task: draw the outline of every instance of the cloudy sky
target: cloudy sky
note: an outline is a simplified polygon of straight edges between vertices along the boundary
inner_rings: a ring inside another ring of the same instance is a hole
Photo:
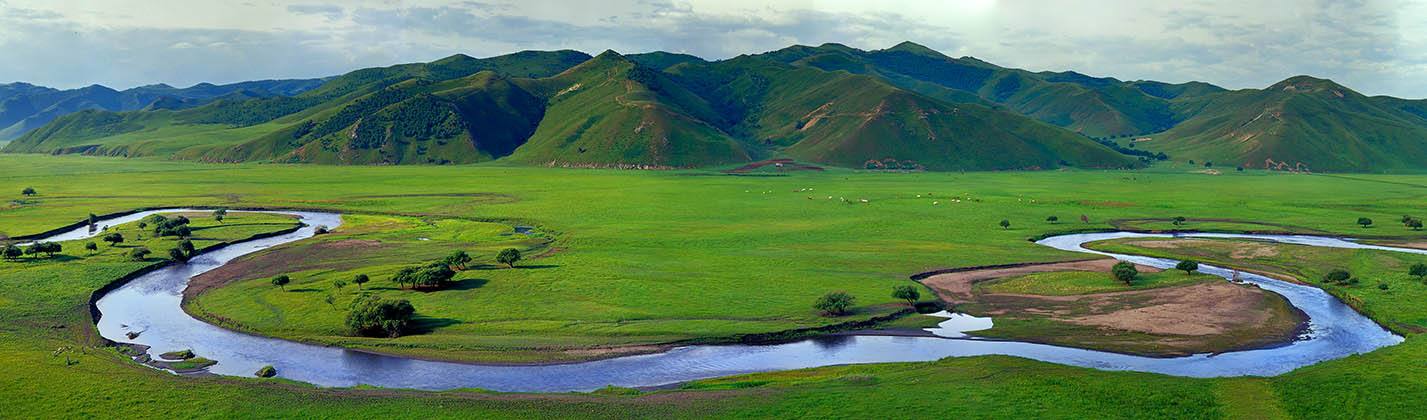
[[[97,83],[119,88],[162,82],[182,87],[203,81],[219,83],[258,79],[329,76],[359,68],[431,60],[457,53],[481,57],[528,49],[576,49],[594,54],[607,49],[628,53],[663,50],[719,59],[800,44],[841,43],[864,49],[879,49],[909,39],[952,56],[974,56],[1000,65],[1035,70],[1071,70],[1129,80],[1206,81],[1232,88],[1261,87],[1295,74],[1332,78],[1364,93],[1427,98],[1427,5],[1421,1],[1193,0],[1168,2],[1136,1],[969,0],[961,1],[708,0],[490,1],[469,2],[401,1],[142,1],[0,0],[0,83],[17,80],[67,89]]]

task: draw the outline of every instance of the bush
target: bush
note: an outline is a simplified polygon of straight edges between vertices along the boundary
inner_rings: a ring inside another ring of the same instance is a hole
[[[916,286],[908,285],[901,285],[894,287],[892,297],[906,301],[910,306],[915,307],[917,301],[920,297],[920,293]]]
[[[1183,260],[1176,264],[1175,269],[1185,271],[1186,275],[1191,274],[1199,268],[1198,262],[1193,260]]]
[[[1334,283],[1343,284],[1348,282],[1351,278],[1351,273],[1343,269],[1334,269],[1323,275],[1323,281],[1326,283]]]
[[[351,334],[355,335],[373,337],[398,337],[404,333],[414,313],[414,307],[406,300],[386,300],[374,295],[364,295],[353,301],[351,309],[348,313],[345,323]]]
[[[151,254],[150,250],[144,247],[140,247],[132,249],[126,254],[129,259],[135,261],[140,261],[144,259]]]
[[[1138,271],[1134,264],[1126,261],[1120,261],[1113,266],[1111,271],[1112,275],[1115,279],[1124,283],[1127,285],[1133,285],[1134,280],[1138,275]]]
[[[508,267],[513,268],[515,263],[521,260],[522,258],[520,251],[514,248],[506,248],[497,255],[497,261],[508,266]]]
[[[268,378],[272,377],[276,375],[276,370],[272,365],[268,365],[261,368],[255,372],[255,376],[261,378]]]
[[[855,298],[849,294],[845,292],[838,291],[825,294],[814,303],[814,308],[820,310],[823,314],[831,316],[839,316],[847,314],[849,309],[855,304]]]

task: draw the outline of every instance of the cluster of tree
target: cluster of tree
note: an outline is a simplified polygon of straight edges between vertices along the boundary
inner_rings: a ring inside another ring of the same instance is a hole
[[[1409,269],[1409,274],[1419,279],[1420,282],[1427,278],[1427,264],[1421,263],[1414,263]]]
[[[122,243],[126,240],[122,234],[116,232],[108,234],[102,237],[102,240],[109,243],[111,247],[115,246],[120,243]]]
[[[379,91],[361,98],[344,107],[334,115],[318,124],[312,131],[311,137],[320,138],[341,131],[367,116],[374,114],[378,111],[391,105],[411,97],[414,91],[432,83],[423,79],[415,83],[387,87]],[[364,120],[363,125],[367,124]]]
[[[466,128],[453,105],[432,95],[423,93],[384,111],[364,118],[356,128],[355,134],[350,143],[351,147],[357,149],[370,149],[379,148],[389,138],[416,139],[445,139],[454,138],[464,133]],[[425,153],[418,149],[418,154]]]
[[[1402,224],[1406,227],[1410,228],[1414,230],[1421,230],[1423,227],[1423,222],[1421,219],[1408,215],[1404,215],[1401,219]]]
[[[0,256],[7,260],[12,260],[16,259],[20,257],[24,254],[23,250],[19,247],[15,245],[11,244],[7,244],[2,248],[0,248]]]
[[[193,117],[185,121],[198,124],[223,124],[241,127],[259,124],[302,110],[317,104],[314,98],[300,97],[274,96],[276,97],[245,100],[225,100],[217,101],[205,107]]]
[[[816,301],[813,307],[819,310],[826,316],[841,316],[847,314],[855,302],[855,297],[845,292],[839,291],[825,294]]]
[[[900,161],[892,158],[888,158],[879,161],[874,159],[866,161],[864,165],[865,169],[874,170],[921,170],[925,168],[915,160],[904,160]]]
[[[1097,139],[1095,141],[1122,154],[1139,157],[1144,161],[1164,161],[1170,158],[1163,152],[1156,153],[1148,151],[1124,147],[1111,140]]]
[[[404,267],[393,276],[392,280],[400,286],[410,284],[413,289],[439,289],[447,285],[456,274],[445,261],[439,261],[422,266]]]
[[[473,259],[464,251],[458,250],[449,255],[442,260],[442,262],[452,269],[459,270],[465,270],[467,266]]]
[[[1120,261],[1113,266],[1111,272],[1113,278],[1124,283],[1129,286],[1133,286],[1135,280],[1139,273],[1134,264],[1126,261]]]
[[[348,313],[345,322],[350,334],[359,336],[378,337],[398,337],[405,332],[415,312],[414,307],[406,300],[387,300],[374,295],[363,295],[354,300]]]
[[[171,236],[186,237],[191,236],[191,231],[188,225],[191,221],[182,215],[170,218],[158,214],[154,214],[145,219],[145,223],[140,226],[145,226],[152,225],[154,235],[160,237]]]
[[[62,245],[58,243],[48,242],[36,242],[23,249],[23,254],[27,255],[37,256],[44,253],[46,257],[53,257],[54,255],[62,252]]]

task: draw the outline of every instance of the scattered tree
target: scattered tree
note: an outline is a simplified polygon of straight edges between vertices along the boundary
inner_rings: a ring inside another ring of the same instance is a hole
[[[1408,215],[1403,215],[1400,221],[1405,227],[1408,223],[1408,222],[1414,219],[1412,216]]]
[[[214,211],[212,216],[214,220],[221,224],[226,217],[227,209],[221,208]]]
[[[1180,226],[1187,221],[1187,218],[1186,218],[1182,216],[1176,216],[1172,218],[1172,224],[1176,226]]]
[[[1421,263],[1420,262],[1412,265],[1409,269],[1409,274],[1419,278],[1420,281],[1427,277],[1427,264]]]
[[[1378,286],[1379,289],[1384,291],[1389,290],[1390,286],[1386,283],[1379,283]]]
[[[94,242],[89,242],[84,245],[84,248],[92,253],[98,250],[98,245]]]
[[[412,283],[414,288],[414,276],[419,269],[418,267],[405,267],[401,269],[393,276],[392,280],[398,284],[398,287],[402,287],[408,283]]]
[[[1003,228],[1003,230],[1004,230],[1008,229],[1011,225],[1011,223],[1008,219],[1004,219],[999,222],[999,226]]]
[[[472,261],[472,258],[465,251],[459,250],[449,255],[443,260],[446,264],[454,269],[465,270],[468,263]]]
[[[363,284],[369,281],[368,275],[364,274],[356,274],[351,282],[355,283],[361,290]]]
[[[1082,214],[1079,219],[1083,222],[1081,223],[1087,223],[1087,225],[1090,221],[1087,215]]]
[[[184,252],[185,256],[191,257],[195,254],[196,250],[194,244],[189,240],[186,239],[179,242],[179,249]]]
[[[822,311],[825,315],[834,316],[838,316],[845,315],[855,302],[855,298],[848,293],[839,291],[825,294],[815,302],[814,308]]]
[[[1185,271],[1186,275],[1192,274],[1193,272],[1198,270],[1199,266],[1198,262],[1194,260],[1184,260],[1177,263],[1175,269]]]
[[[901,285],[894,287],[892,297],[906,301],[910,306],[915,307],[916,302],[920,297],[920,293],[916,286],[909,285]]]
[[[36,195],[37,193],[35,189],[31,187],[27,187],[22,190],[22,195],[28,197]]]
[[[86,222],[89,227],[93,230],[93,227],[97,224],[98,220],[98,216],[92,213],[89,213]]]
[[[48,257],[52,257],[56,254],[62,252],[62,245],[50,242],[38,242],[32,244],[24,250],[24,254],[37,256],[40,254],[44,254]]]
[[[431,263],[427,265],[418,267],[406,267],[399,271],[393,279],[400,285],[409,283],[413,289],[419,288],[428,289],[438,289],[447,285],[456,274],[444,261]]]
[[[324,302],[329,304],[329,306],[335,306],[335,298],[333,294],[329,293],[327,294],[326,294],[324,298]]]
[[[0,251],[0,256],[3,256],[3,258],[9,260],[13,260],[18,258],[23,255],[23,250],[19,247],[12,244],[6,244]]]
[[[404,332],[414,313],[414,307],[406,300],[388,300],[372,295],[364,295],[353,301],[346,319],[346,324],[351,334],[355,335],[375,337],[398,337]]]
[[[338,279],[333,282],[333,285],[336,289],[340,290],[346,286],[347,282],[343,280]]]
[[[1356,223],[1360,225],[1364,228],[1366,228],[1373,224],[1373,220],[1369,218],[1365,217],[1359,217]]]
[[[111,244],[111,247],[115,246],[120,243],[124,243],[124,238],[122,234],[115,232],[117,233],[111,233],[103,237],[102,240]]]
[[[1407,226],[1415,230],[1421,230],[1423,227],[1423,222],[1419,219],[1414,218],[1407,223]]]
[[[514,267],[515,263],[521,260],[522,256],[519,250],[514,248],[507,248],[500,251],[496,258],[498,262],[506,265],[510,268]]]
[[[1059,219],[1058,216],[1053,215],[1046,217],[1046,221],[1053,224],[1057,224]]]
[[[288,275],[280,275],[271,279],[272,284],[280,287],[285,292],[285,285],[289,284],[291,280]]]
[[[1132,286],[1135,279],[1138,275],[1138,271],[1134,264],[1126,261],[1121,261],[1112,266],[1112,276],[1117,280]]]
[[[141,261],[148,257],[147,256],[151,254],[150,250],[144,247],[139,247],[130,250],[127,254],[128,258],[134,261]]]
[[[179,248],[170,248],[168,251],[169,259],[175,262],[186,262],[188,259],[187,255]]]

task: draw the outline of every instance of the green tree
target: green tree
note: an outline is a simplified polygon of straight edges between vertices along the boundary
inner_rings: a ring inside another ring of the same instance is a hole
[[[1053,224],[1057,224],[1059,219],[1058,216],[1053,215],[1046,217],[1046,221]]]
[[[419,271],[419,267],[406,267],[401,269],[393,276],[392,280],[397,283],[399,287],[401,287],[409,283],[415,286],[415,274]]]
[[[519,250],[514,248],[507,248],[500,251],[496,258],[498,262],[506,265],[510,268],[514,267],[515,263],[521,260],[522,256]]]
[[[170,248],[168,251],[169,259],[175,262],[186,262],[188,259],[187,255],[179,248]]]
[[[1323,281],[1327,283],[1347,283],[1352,278],[1351,273],[1343,269],[1334,269],[1323,275]]]
[[[364,295],[353,301],[345,322],[350,334],[359,336],[380,337],[398,337],[403,334],[415,312],[414,307],[406,300],[388,300],[372,295]]]
[[[0,251],[0,256],[3,256],[3,258],[9,260],[13,260],[18,258],[23,255],[23,250],[19,247],[12,244],[6,244]]]
[[[1409,269],[1409,274],[1419,278],[1420,281],[1427,277],[1427,264],[1422,263],[1414,263]]]
[[[1366,228],[1373,224],[1373,220],[1369,218],[1365,217],[1359,217],[1357,220],[1357,224],[1361,225],[1364,228]]]
[[[272,284],[280,287],[285,292],[285,286],[290,283],[291,279],[288,275],[279,275],[271,279]]]
[[[450,267],[461,270],[465,270],[468,263],[472,261],[472,257],[463,250],[458,250],[445,257],[443,261]]]
[[[1409,223],[1408,222],[1414,219],[1412,216],[1408,215],[1403,215],[1400,220],[1403,225],[1405,226]]]
[[[908,285],[899,285],[894,288],[892,295],[893,298],[904,300],[911,306],[915,307],[916,302],[920,297],[920,293],[916,286]]]
[[[196,251],[194,244],[190,240],[186,239],[179,242],[179,249],[185,253],[185,255],[192,257]]]
[[[33,196],[37,194],[36,190],[32,187],[27,187],[22,190],[22,195],[28,197]]]
[[[151,254],[151,251],[145,247],[137,247],[139,248],[134,248],[128,251],[127,256],[130,260],[137,261],[141,261],[148,257],[147,256]]]
[[[227,210],[228,209],[220,208],[214,211],[212,216],[214,220],[221,224],[224,220],[226,218]]]
[[[1187,275],[1191,274],[1199,269],[1199,263],[1194,260],[1184,260],[1176,263],[1175,269],[1185,271]]]
[[[98,216],[92,213],[89,213],[86,221],[87,225],[91,227],[91,228],[97,224],[98,220]]]
[[[84,245],[86,250],[90,251],[91,253],[98,250],[98,245],[94,242],[89,242]]]
[[[111,244],[111,247],[115,246],[120,243],[124,243],[124,238],[122,234],[116,232],[105,235],[102,240]]]
[[[1415,230],[1421,230],[1423,227],[1423,222],[1419,219],[1414,218],[1407,223],[1407,227],[1409,227]]]
[[[364,274],[358,274],[354,276],[352,282],[357,285],[361,289],[363,284],[368,283],[369,279],[368,275]]]
[[[1011,223],[1008,219],[1004,219],[999,222],[999,226],[1003,228],[1003,230],[1004,230],[1008,229],[1011,225]]]
[[[1186,218],[1182,216],[1177,216],[1172,218],[1172,224],[1176,226],[1180,226],[1187,221],[1187,218]]]
[[[338,279],[333,282],[333,285],[336,289],[340,290],[346,286],[347,282],[343,280]]]
[[[1124,283],[1127,285],[1133,286],[1133,282],[1138,275],[1138,271],[1134,264],[1126,261],[1120,261],[1113,266],[1111,271],[1112,275],[1115,279]]]
[[[855,303],[855,298],[851,295],[845,292],[837,291],[839,292],[831,292],[824,295],[815,302],[814,308],[820,310],[824,314],[830,316],[839,316],[847,314],[849,310]]]

